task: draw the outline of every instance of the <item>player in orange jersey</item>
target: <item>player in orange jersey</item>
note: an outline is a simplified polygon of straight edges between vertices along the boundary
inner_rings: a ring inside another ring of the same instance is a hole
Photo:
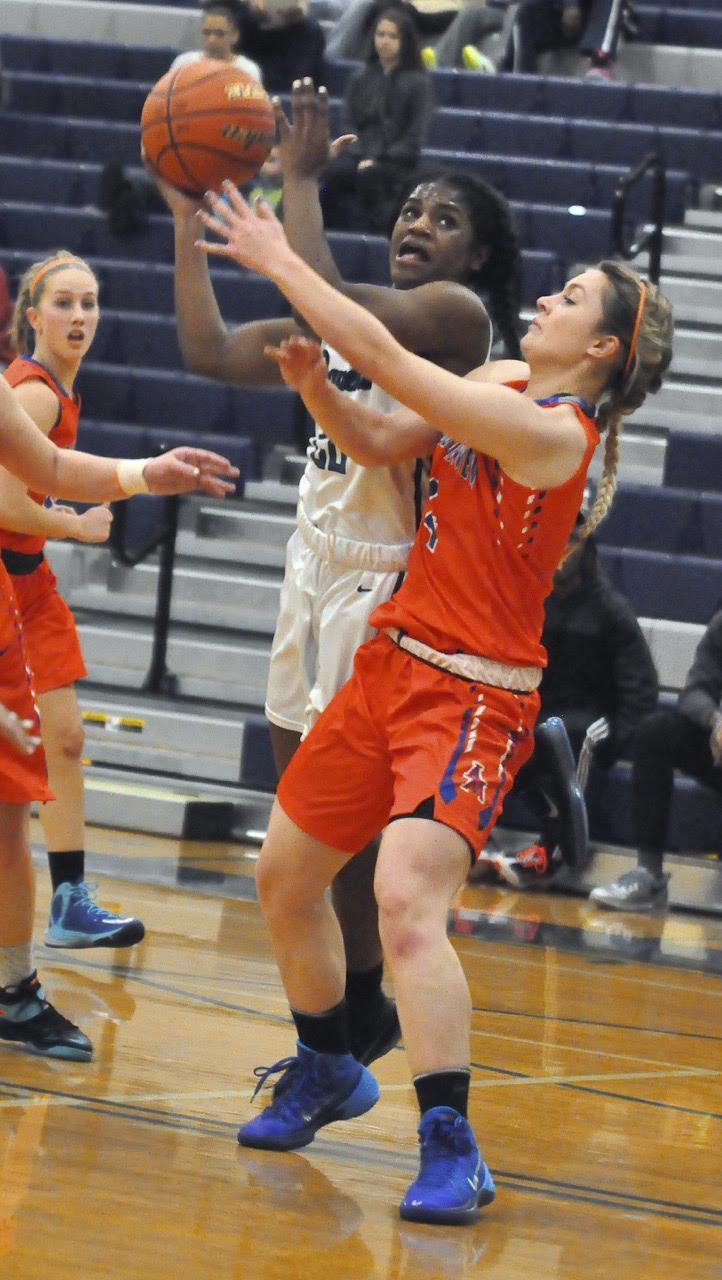
[[[34,879],[28,834],[30,801],[52,801],[39,733],[39,720],[23,643],[19,613],[8,573],[0,560],[0,705],[11,715],[2,717],[11,734],[0,735],[0,1039],[19,1043],[42,1055],[88,1061],[93,1051],[88,1037],[46,1002],[32,962],[32,930],[34,911]],[[115,461],[55,447],[24,412],[6,381],[0,377],[0,464],[35,492],[50,494],[85,503],[104,503],[145,491],[163,495],[198,490],[220,497],[233,490],[237,471],[227,460],[205,450],[185,448],[170,451],[159,458]],[[28,730],[25,741],[19,732],[18,722]]]
[[[43,741],[54,800],[41,807],[40,818],[47,849],[53,892],[45,943],[53,947],[126,946],[142,940],[145,928],[138,918],[120,916],[97,905],[85,880],[84,778],[82,761],[84,734],[74,683],[87,675],[73,616],[57,590],[56,579],[44,555],[46,537],[103,543],[109,535],[111,519],[107,506],[94,507],[80,515],[72,507],[44,506],[45,494],[32,493],[14,476],[0,468],[0,554],[12,581],[41,717]],[[88,264],[64,250],[30,266],[21,279],[11,333],[18,356],[3,373],[19,402],[39,428],[60,448],[74,448],[81,402],[73,386],[83,359],[93,342],[99,319],[97,280]]]
[[[448,906],[486,840],[517,770],[531,754],[544,652],[541,642],[543,606],[581,504],[587,469],[601,432],[606,432],[605,473],[584,531],[595,528],[613,497],[620,421],[658,387],[671,358],[672,315],[668,301],[626,267],[608,261],[578,275],[557,295],[542,298],[522,345],[525,362],[504,361],[459,378],[401,347],[379,321],[326,284],[290,250],[279,223],[263,205],[254,212],[229,189],[225,202],[212,195],[202,221],[222,239],[205,252],[228,257],[271,278],[319,336],[406,408],[389,415],[353,407],[328,381],[318,346],[293,338],[272,353],[323,429],[343,451],[370,467],[434,450],[429,494],[402,587],[370,617],[380,632],[356,654],[354,674],[311,730],[282,778],[258,868],[258,891],[298,1033],[298,1055],[264,1072],[284,1071],[270,1106],[239,1130],[241,1144],[284,1150],[308,1144],[320,1126],[368,1111],[379,1094],[372,1075],[348,1053],[342,943],[324,890],[355,847],[383,827],[375,884],[381,932],[420,1108],[421,1168],[400,1206],[403,1218],[440,1223],[467,1223],[495,1192],[468,1121],[470,996],[461,965],[445,933]]]

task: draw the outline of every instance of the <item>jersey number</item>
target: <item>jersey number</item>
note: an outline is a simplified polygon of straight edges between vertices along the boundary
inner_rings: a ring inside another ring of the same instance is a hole
[[[423,518],[423,524],[428,533],[427,544],[427,549],[432,553],[435,551],[438,539],[438,523],[436,515],[427,511]]]
[[[319,469],[345,475],[347,470],[347,455],[339,451],[333,442],[324,435],[320,433],[311,438],[309,456]]]

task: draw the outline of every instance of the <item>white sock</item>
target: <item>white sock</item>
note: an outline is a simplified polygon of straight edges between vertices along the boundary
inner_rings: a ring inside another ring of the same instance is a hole
[[[15,987],[32,973],[34,968],[33,959],[33,948],[32,939],[25,943],[10,947],[0,947],[0,988]]]

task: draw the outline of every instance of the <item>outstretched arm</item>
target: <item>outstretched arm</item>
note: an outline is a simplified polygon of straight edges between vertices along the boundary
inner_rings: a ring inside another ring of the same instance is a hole
[[[226,188],[227,201],[209,196],[210,213],[201,212],[201,220],[223,240],[221,244],[204,243],[205,251],[240,262],[272,279],[312,328],[351,363],[353,367],[417,413],[434,428],[475,449],[490,454],[521,484],[549,486],[564,483],[580,465],[586,439],[573,411],[566,406],[543,412],[533,401],[504,386],[463,379],[404,349],[375,317],[323,281],[290,249],[280,224],[267,207],[260,204],[255,212],[232,189]]]
[[[98,503],[122,499],[136,492],[151,492],[162,496],[199,490],[220,497],[234,490],[238,470],[224,458],[203,449],[181,448],[172,450],[156,458],[124,463],[71,450],[59,449],[44,435],[20,406],[6,381],[0,377],[0,464],[34,491],[81,502]]]
[[[327,367],[318,344],[305,338],[294,337],[287,340],[278,348],[268,347],[267,354],[277,362],[285,382],[301,395],[308,410],[320,428],[339,448],[356,462],[365,467],[392,466],[407,459],[426,456],[431,452],[438,439],[438,433],[416,414],[405,408],[386,415],[355,402],[332,385],[327,376]]]
[[[174,288],[177,334],[184,365],[189,371],[223,382],[248,387],[273,385],[280,381],[277,367],[262,355],[267,343],[277,343],[299,330],[292,319],[259,320],[229,329],[224,322],[217,303],[205,255],[195,247],[198,238],[197,203],[173,188],[148,168],[148,173],[171,210],[174,220],[175,264]]]
[[[310,79],[293,82],[292,111],[290,124],[276,100],[275,107],[284,180],[284,229],[290,245],[321,277],[378,317],[402,345],[411,350],[423,352],[439,364],[461,374],[480,364],[487,356],[491,334],[489,318],[481,299],[467,287],[447,281],[435,282],[409,289],[344,281],[333,258],[324,229],[318,182],[331,160],[356,137],[349,133],[330,142],[328,94],[323,86],[316,91]]]

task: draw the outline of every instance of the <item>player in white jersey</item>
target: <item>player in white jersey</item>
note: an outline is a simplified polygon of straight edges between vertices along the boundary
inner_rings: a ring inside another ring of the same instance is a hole
[[[284,185],[284,223],[291,245],[331,282],[377,315],[404,346],[461,375],[485,360],[491,344],[491,323],[477,290],[486,291],[494,321],[511,355],[518,355],[519,254],[509,208],[503,197],[483,181],[465,174],[438,174],[416,184],[404,200],[389,240],[392,287],[343,283],[324,237],[317,182],[329,156],[326,95],[306,82],[294,86],[292,126],[279,114]],[[289,541],[279,617],[272,652],[266,709],[279,777],[303,734],[350,675],[354,652],[371,634],[367,619],[375,606],[390,597],[404,569],[423,498],[423,474],[414,467],[366,469],[351,462],[318,430],[311,440],[299,495],[298,528]],[[175,222],[176,306],[179,340],[186,368],[206,376],[247,387],[278,384],[278,367],[264,355],[265,347],[299,331],[294,319],[256,321],[228,331],[216,303],[205,256],[194,247],[200,233],[194,202],[161,185]],[[366,1063],[387,1050],[399,1035],[394,1008],[381,994],[382,958],[373,894],[374,851],[350,861],[334,885],[334,902],[344,935],[349,973],[347,994],[354,1051]],[[347,366],[333,351],[326,352],[337,385],[361,402],[389,412],[395,402]]]

